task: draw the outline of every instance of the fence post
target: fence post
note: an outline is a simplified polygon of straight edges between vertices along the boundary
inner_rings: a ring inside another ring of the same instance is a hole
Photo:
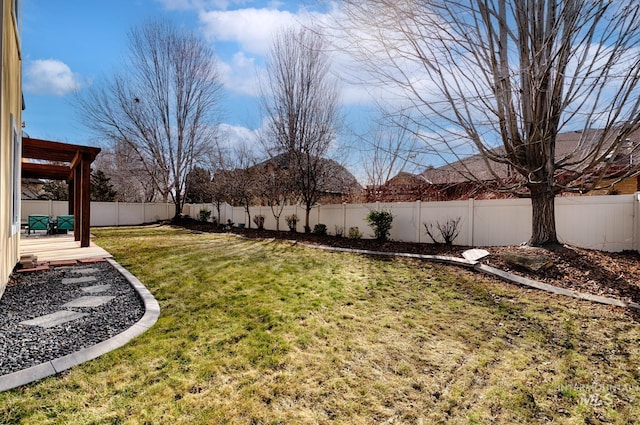
[[[416,203],[416,210],[417,208],[416,215],[416,219],[415,223],[416,227],[416,242],[419,243],[421,242],[421,231],[420,227],[421,217],[421,200],[417,200]]]
[[[53,200],[49,199],[51,200],[48,200],[48,214],[49,216],[53,216]]]
[[[468,215],[467,219],[468,225],[468,231],[469,235],[468,242],[470,246],[474,246],[474,198],[469,198],[468,203]]]
[[[639,224],[640,216],[640,192],[635,192],[633,200],[634,204],[633,213],[633,243],[634,249],[638,252],[640,252],[640,222]]]
[[[343,236],[347,234],[346,223],[346,214],[347,204],[348,203],[344,202],[342,204],[342,228]]]

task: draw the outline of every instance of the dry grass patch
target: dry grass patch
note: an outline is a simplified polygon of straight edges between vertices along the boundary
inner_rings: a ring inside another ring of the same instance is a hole
[[[163,312],[157,324],[148,332],[125,347],[55,378],[0,395],[0,418],[7,423],[125,423],[140,424],[221,423],[240,424],[391,423],[424,424],[437,423],[632,423],[640,414],[637,401],[640,396],[640,333],[636,322],[623,311],[518,288],[459,269],[415,261],[380,259],[300,248],[285,242],[243,240],[225,235],[195,234],[167,227],[96,230],[97,241],[146,284],[159,301]]]

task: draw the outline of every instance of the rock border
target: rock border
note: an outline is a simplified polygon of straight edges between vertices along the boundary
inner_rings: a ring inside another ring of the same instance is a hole
[[[8,374],[0,376],[0,392],[16,388],[42,379],[59,373],[72,367],[94,359],[100,356],[123,346],[152,327],[157,322],[160,312],[160,308],[158,302],[143,284],[132,274],[110,257],[105,259],[129,282],[143,302],[145,312],[140,320],[123,332],[97,344],[53,360],[48,361],[35,366]]]

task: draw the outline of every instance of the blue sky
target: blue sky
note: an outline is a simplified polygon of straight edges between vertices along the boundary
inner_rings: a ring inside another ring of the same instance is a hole
[[[73,91],[85,89],[94,83],[109,76],[118,68],[120,60],[126,55],[127,34],[130,29],[156,17],[168,18],[180,26],[196,31],[214,46],[217,53],[226,93],[223,106],[224,113],[223,126],[231,140],[251,137],[251,131],[260,127],[261,121],[258,105],[258,89],[256,79],[271,42],[271,35],[281,27],[309,21],[311,15],[321,19],[323,15],[305,8],[301,2],[233,0],[73,0],[54,1],[48,0],[24,0],[23,5],[22,43],[23,47],[23,83],[26,108],[23,115],[24,130],[30,137],[41,138],[85,145],[96,145],[100,143],[77,120],[73,107]],[[345,108],[354,111],[362,109],[365,105],[358,90],[351,89],[343,96]]]

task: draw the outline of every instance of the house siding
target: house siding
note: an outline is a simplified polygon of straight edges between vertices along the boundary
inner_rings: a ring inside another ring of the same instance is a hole
[[[17,132],[18,140],[21,140],[22,106],[22,86],[19,23],[15,19],[20,17],[20,7],[21,1],[11,0],[1,0],[2,41],[1,46],[2,65],[0,71],[0,204],[0,297],[4,291],[10,275],[19,258],[19,230],[13,224],[14,210],[13,206],[14,198],[15,176],[20,179],[21,169],[15,170],[14,154],[21,155],[20,150],[14,153],[14,131]],[[20,169],[20,159],[16,166]]]

